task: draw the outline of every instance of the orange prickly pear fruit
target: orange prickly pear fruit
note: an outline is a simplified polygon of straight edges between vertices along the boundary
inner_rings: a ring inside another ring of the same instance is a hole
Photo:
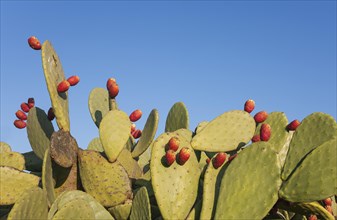
[[[41,46],[40,41],[34,36],[32,36],[28,38],[28,43],[31,48],[35,50],[41,50]]]
[[[133,122],[131,125],[131,133],[135,131],[136,130],[136,126]]]
[[[138,109],[134,111],[130,114],[129,118],[131,122],[135,122],[139,120],[140,119],[142,115],[142,111],[139,109]]]
[[[256,135],[254,135],[251,140],[253,143],[256,142],[260,141],[261,139],[260,140],[260,135],[258,134]]]
[[[298,128],[297,127],[302,123],[296,119],[294,120],[287,125],[287,129],[290,131],[294,131]]]
[[[186,163],[190,156],[190,149],[186,147],[184,147],[180,150],[179,155],[179,164],[182,165]]]
[[[17,118],[21,120],[27,120],[27,116],[23,111],[19,110],[15,113],[17,117]]]
[[[216,169],[223,165],[224,161],[225,163],[226,157],[226,153],[221,152],[219,153],[218,153],[212,161],[213,167]]]
[[[52,121],[55,117],[55,115],[52,107],[50,107],[48,111],[48,114],[47,115],[49,120]]]
[[[174,137],[172,137],[169,141],[167,145],[168,150],[173,150],[175,153],[179,148],[180,142],[178,138]]]
[[[246,101],[244,107],[244,111],[248,112],[249,113],[250,113],[254,110],[255,106],[255,102],[251,99],[250,99]]]
[[[107,89],[108,91],[109,89],[113,84],[117,84],[115,78],[109,78],[107,81],[106,85]]]
[[[136,139],[139,138],[141,136],[142,132],[140,129],[138,129],[134,131],[130,134]]]
[[[30,109],[34,107],[35,106],[35,102],[34,98],[28,98],[28,105]]]
[[[15,120],[14,122],[14,126],[17,128],[22,129],[26,127],[26,122],[22,120]]]
[[[260,129],[260,137],[261,141],[268,141],[270,139],[271,133],[271,128],[269,124],[266,123],[262,124],[262,125]]]
[[[165,155],[166,164],[169,166],[174,163],[175,159],[176,161],[176,156],[174,151],[172,150],[168,150]]]
[[[268,117],[268,113],[265,111],[261,111],[257,113],[256,113],[254,117],[255,122],[258,123],[264,122],[267,118]]]
[[[80,80],[81,79],[77,76],[72,76],[68,78],[67,81],[69,82],[70,86],[75,86]]]
[[[68,91],[69,87],[70,87],[70,83],[66,80],[63,80],[63,81],[59,83],[57,88],[57,92],[62,93]]]
[[[22,111],[26,112],[27,113],[28,113],[30,109],[28,104],[26,103],[22,103],[20,106]]]

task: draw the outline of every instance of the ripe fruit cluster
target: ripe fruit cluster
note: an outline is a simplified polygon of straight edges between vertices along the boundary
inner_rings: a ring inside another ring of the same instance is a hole
[[[20,106],[21,110],[18,110],[15,114],[18,119],[14,121],[14,126],[19,129],[22,129],[26,127],[26,123],[27,117],[26,113],[28,113],[30,109],[34,107],[35,103],[35,102],[34,98],[28,98],[27,102],[23,102]]]
[[[139,120],[142,116],[142,111],[140,109],[136,109],[136,110],[132,112],[129,116],[130,121],[133,122],[135,122]],[[139,129],[136,129],[136,125],[133,123],[132,123],[131,130],[131,135],[136,139],[140,137],[142,133],[143,132]]]
[[[57,88],[57,92],[59,93],[63,93],[69,90],[70,86],[74,86],[77,85],[80,80],[80,78],[79,77],[75,75],[70,77],[66,80],[61,81],[58,85]]]
[[[181,148],[181,149],[177,155],[176,153],[179,148],[180,144],[180,143],[179,139],[176,137],[172,137],[167,144],[165,148],[166,152],[165,157],[166,165],[169,166],[173,164],[177,157],[178,160],[177,161],[179,165],[184,165],[188,160],[190,156],[190,149],[186,147]]]
[[[107,81],[107,82],[106,86],[109,93],[110,98],[114,99],[118,94],[119,92],[119,87],[114,78],[109,78]]]

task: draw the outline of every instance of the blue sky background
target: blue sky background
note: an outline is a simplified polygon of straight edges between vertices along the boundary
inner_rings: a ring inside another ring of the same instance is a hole
[[[40,51],[34,51],[27,44],[28,37],[35,34],[42,42],[50,39],[61,60],[66,76],[79,75],[82,80],[76,87],[72,87],[69,94],[70,106],[71,132],[81,148],[86,148],[90,140],[98,136],[98,131],[90,116],[88,108],[88,95],[94,87],[105,87],[106,80],[110,77],[116,78],[120,87],[120,93],[117,99],[120,108],[129,114],[138,107],[143,111],[144,117],[136,124],[141,129],[153,107],[159,110],[160,122],[157,135],[163,132],[168,111],[175,102],[182,101],[187,106],[190,116],[190,127],[193,131],[198,123],[204,120],[211,120],[225,111],[242,108],[247,99],[255,99],[256,109],[252,114],[262,110],[285,112],[289,120],[297,119],[301,120],[311,113],[319,111],[331,114],[336,120],[336,1],[314,1],[126,1],[55,1],[51,2],[35,1],[1,1],[1,97],[0,120],[1,141],[9,143],[14,151],[25,152],[31,150],[25,129],[19,130],[14,127],[15,113],[29,97],[34,97],[37,106],[46,110],[51,106],[42,69]]]

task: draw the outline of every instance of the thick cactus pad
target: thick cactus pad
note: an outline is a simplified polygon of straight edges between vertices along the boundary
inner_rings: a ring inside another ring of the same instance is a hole
[[[299,166],[298,166],[294,172],[282,186],[279,193],[280,197],[285,199],[291,202],[310,202],[315,201],[322,200],[333,195],[337,195],[337,168],[336,164],[337,158],[337,145],[336,138],[331,140],[324,143],[316,148],[310,153],[308,154]]]
[[[255,219],[261,219],[266,216],[269,211],[278,199],[278,191],[281,184],[280,174],[281,170],[277,157],[277,153],[273,151],[267,142],[256,142],[249,146],[239,153],[237,157],[232,161],[225,172],[221,182],[218,200],[214,219],[251,219],[252,217]],[[263,181],[255,181],[259,178],[263,178]]]
[[[107,113],[101,122],[99,129],[100,138],[104,151],[110,162],[114,162],[115,161],[127,142],[129,138],[131,127],[131,123],[127,114],[119,110],[112,110]]]
[[[200,132],[193,137],[191,144],[194,149],[199,150],[211,152],[224,152],[234,150],[239,147],[249,142],[253,135],[255,130],[255,122],[248,112],[237,110],[224,113],[208,123]]]
[[[75,200],[83,200],[87,202],[94,213],[94,218],[92,219],[100,219],[104,220],[113,219],[113,218],[110,214],[100,203],[87,193],[77,190],[73,190],[71,191],[67,191],[63,193],[56,199],[51,208],[48,214],[48,219],[52,219],[56,212],[61,209],[67,204]]]
[[[291,141],[289,149],[285,163],[282,173],[282,179],[286,180],[296,167],[301,160],[312,150],[318,146],[331,139],[337,136],[337,126],[336,122],[333,117],[329,115],[324,113],[316,112],[308,116],[303,120],[301,124],[296,130]]]
[[[23,192],[15,203],[8,217],[8,220],[21,219],[43,219],[43,220],[47,219],[48,213],[48,208],[46,195],[44,191],[40,188],[36,186],[28,189]]]
[[[166,119],[165,132],[172,132],[177,130],[181,128],[185,128],[188,129],[189,127],[189,115],[186,107],[183,102],[178,102],[174,104],[169,111],[168,115]]]
[[[56,119],[57,124],[59,128],[66,131],[70,131],[69,109],[68,102],[68,92],[60,93],[57,92],[57,86],[61,81],[65,80],[65,76],[63,70],[62,65],[58,56],[54,49],[49,41],[45,41],[42,46],[41,54],[42,56],[42,63],[46,82],[48,91],[50,96],[52,106]]]
[[[25,160],[23,155],[19,153],[15,152],[6,152],[4,153],[0,153],[0,166],[5,166],[14,168],[20,170],[24,170],[25,168]]]
[[[271,128],[271,136],[269,140],[268,141],[271,145],[269,146],[273,147],[276,152],[280,152],[286,141],[288,136],[288,132],[286,128],[288,124],[288,120],[286,116],[283,112],[271,112],[268,116],[266,120],[262,123],[258,124],[257,128],[256,129],[255,134],[260,134],[260,130],[263,123],[265,123],[269,124]]]
[[[100,123],[104,117],[109,111],[109,95],[107,90],[102,88],[95,88],[90,92],[89,97],[88,106],[92,118],[97,127],[99,127]]]
[[[142,135],[136,145],[132,152],[132,155],[134,158],[137,157],[147,150],[146,149],[150,146],[150,145],[154,139],[155,135],[157,131],[159,119],[159,115],[157,110],[155,109],[153,109],[148,117],[148,118],[145,124],[144,128],[142,132]]]
[[[54,128],[52,124],[49,120],[47,114],[41,109],[37,107],[33,107],[29,112],[28,114],[27,123],[27,133],[30,144],[35,154],[42,160],[43,160],[45,150],[50,146],[50,140],[51,136],[54,131]]]
[[[112,207],[111,206],[108,210],[111,214],[116,220],[127,220],[129,218],[131,211],[132,206],[132,202],[127,202],[127,203],[119,205]]]
[[[153,188],[157,202],[163,218],[166,219],[185,219],[193,206],[197,196],[200,173],[196,156],[189,142],[182,136],[175,132],[170,133],[165,133],[159,136],[153,144],[150,164],[151,178]],[[167,168],[164,157],[165,153],[165,148],[171,137],[178,137],[180,141],[180,146],[177,152],[183,147],[189,148],[191,152],[190,157],[183,166],[175,162]]]
[[[83,186],[86,192],[91,195],[105,207],[109,207],[121,204],[128,199],[132,197],[131,183],[128,177],[127,173],[118,161],[111,163],[98,152],[94,151],[85,151],[79,150],[78,154],[79,156],[79,160],[80,174]]]
[[[9,152],[11,152],[11,148],[10,145],[4,142],[0,142],[0,153]]]
[[[43,159],[42,161],[38,156],[37,158],[36,154],[32,151],[24,153],[23,154],[25,161],[25,166],[26,170],[37,172],[41,172],[42,170]]]
[[[130,216],[130,220],[146,220],[151,219],[151,207],[149,197],[147,192],[146,187],[141,187],[136,193],[134,199],[132,203],[131,213]]]
[[[132,157],[131,153],[128,149],[124,148],[117,158],[117,160],[123,167],[128,174],[129,178],[133,179],[137,179],[141,177],[143,173],[141,168],[138,164],[136,160]]]
[[[86,200],[80,199],[74,199],[63,206],[56,212],[52,219],[55,220],[74,219],[81,219],[86,220],[91,219],[95,219],[95,217],[93,209],[91,209],[90,204]]]
[[[47,196],[49,207],[54,201],[56,196],[55,193],[54,189],[55,185],[55,180],[54,182],[53,176],[52,163],[50,155],[50,148],[48,148],[45,152],[43,163],[42,172],[42,184],[43,190]]]
[[[92,139],[88,145],[87,149],[90,150],[94,150],[100,152],[104,152],[104,150],[99,137],[95,137],[97,138]]]
[[[10,167],[4,167],[0,166],[0,172],[1,176],[0,181],[1,188],[0,189],[0,205],[7,205],[14,204],[15,202],[20,196],[24,191],[34,186],[38,186],[40,178],[34,175],[26,173]]]

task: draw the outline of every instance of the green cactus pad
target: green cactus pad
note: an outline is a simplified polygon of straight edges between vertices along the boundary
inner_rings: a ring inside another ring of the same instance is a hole
[[[159,115],[157,110],[155,109],[153,109],[148,117],[140,138],[132,152],[132,157],[137,157],[147,150],[146,149],[150,146],[150,145],[154,139],[158,126],[159,119]]]
[[[34,186],[38,186],[40,178],[34,175],[26,173],[10,167],[5,167],[1,166],[0,168],[0,172],[1,176],[0,181],[1,188],[0,189],[0,205],[7,205],[14,204],[15,202],[20,196],[24,191]]]
[[[91,116],[93,120],[97,127],[99,127],[100,123],[105,115],[109,112],[109,95],[107,90],[102,88],[94,88],[90,93],[89,98],[88,105]]]
[[[177,130],[181,128],[185,128],[188,129],[189,127],[189,117],[187,109],[183,102],[176,102],[171,108],[166,119],[165,132],[172,132]]]
[[[151,219],[151,209],[149,197],[147,192],[146,187],[141,187],[137,192],[133,200],[130,217],[130,220],[146,220]]]
[[[57,211],[55,215],[53,216],[53,220],[75,219],[82,219],[86,220],[91,219],[95,219],[95,215],[93,210],[90,206],[89,202],[85,200],[81,199],[75,199],[67,203]]]
[[[206,125],[210,122],[206,121],[203,121],[199,123],[195,129],[195,132],[193,133],[197,134],[200,133],[202,129],[206,127]]]
[[[280,197],[285,199],[291,202],[308,202],[322,200],[333,195],[337,194],[337,166],[335,166],[337,159],[337,147],[336,138],[331,140],[324,143],[320,146],[316,148],[310,153],[308,154],[302,162],[296,169],[294,172],[282,186],[279,193]]]
[[[187,129],[183,128],[176,130],[175,133],[184,138],[189,142],[192,140],[193,132]]]
[[[69,131],[66,131],[60,130],[58,131],[53,133],[51,139],[50,151],[50,155],[53,159],[54,162],[61,166],[65,168],[71,167],[76,161],[77,156],[76,155],[78,148],[78,146],[76,140],[71,136]]]
[[[104,152],[104,150],[99,137],[95,137],[97,138],[92,139],[88,145],[87,150],[94,150],[100,152]]]
[[[185,219],[193,206],[197,196],[200,173],[196,156],[189,142],[182,136],[175,132],[170,133],[165,133],[159,136],[153,144],[150,164],[151,178],[153,188],[158,205],[164,219]],[[178,137],[180,141],[180,146],[177,152],[183,147],[189,148],[191,152],[189,160],[183,165],[179,165],[176,161],[171,166],[167,167],[164,159],[166,143],[173,137]]]
[[[266,120],[262,123],[259,123],[256,129],[255,134],[260,134],[260,130],[263,123],[265,123],[269,124],[271,128],[271,136],[269,140],[268,141],[271,145],[269,146],[273,147],[276,152],[280,152],[286,141],[288,136],[288,132],[286,128],[288,124],[288,120],[286,116],[283,112],[271,112],[268,116]]]
[[[131,127],[131,123],[127,114],[121,111],[117,110],[112,110],[107,113],[101,122],[99,129],[99,133],[101,142],[104,149],[104,151],[108,158],[109,162],[114,162],[117,158],[120,153],[123,149],[129,138]]]
[[[4,142],[0,142],[0,153],[11,152],[11,148],[10,145]]]
[[[281,170],[277,157],[277,153],[272,150],[270,144],[267,142],[256,142],[241,151],[238,155],[229,165],[221,181],[220,189],[214,219],[251,219],[252,217],[255,219],[261,219],[266,216],[278,199],[278,191],[281,184],[280,174]],[[263,178],[263,181],[255,181],[260,178]]]
[[[224,167],[227,162],[229,157],[227,156],[225,161],[222,166],[216,169],[214,167],[212,163],[212,161],[216,155],[211,159],[211,160],[206,169],[204,176],[203,188],[202,205],[200,216],[200,219],[211,219],[215,212],[215,208],[214,205],[216,201],[216,195],[218,195],[220,186],[220,180],[222,179],[226,167]]]
[[[151,157],[151,150],[153,143],[154,142],[152,142],[146,151],[140,155],[137,159],[138,164],[141,168],[142,172],[145,173],[147,172],[149,168],[149,164]]]
[[[42,161],[38,156],[37,158],[36,154],[32,151],[24,153],[23,154],[25,160],[25,164],[26,170],[37,172],[41,172],[42,170],[43,159]]]
[[[127,220],[129,217],[131,212],[132,204],[133,203],[130,202],[123,204],[112,207],[111,206],[108,210],[111,214],[116,220]]]
[[[124,148],[117,158],[117,160],[123,167],[128,174],[129,178],[133,179],[137,179],[141,177],[143,173],[141,168],[138,164],[136,160],[132,157],[131,153],[128,149]]]
[[[85,200],[93,211],[95,216],[94,215],[94,219],[113,219],[113,218],[107,210],[96,200],[91,196],[89,194],[82,191],[76,190],[71,190],[73,191],[68,191],[64,192],[56,199],[51,208],[48,214],[48,219],[52,219],[56,212],[64,207],[65,205],[74,200]]]
[[[44,73],[45,78],[54,114],[55,114],[57,124],[59,128],[66,131],[70,131],[69,111],[68,100],[68,92],[60,93],[57,92],[57,88],[59,83],[66,79],[63,70],[62,65],[58,56],[54,49],[49,41],[45,41],[42,46],[41,54],[42,56],[42,62]]]
[[[32,107],[34,108],[31,108],[28,114],[27,123],[27,133],[29,140],[31,146],[36,155],[42,160],[43,160],[45,150],[50,146],[50,140],[51,136],[54,131],[54,128],[52,124],[49,120],[47,114],[41,109],[37,107]]]
[[[79,161],[80,175],[82,182],[85,191],[91,195],[105,207],[109,207],[121,204],[128,199],[132,197],[131,183],[128,177],[127,173],[118,161],[111,163],[106,159],[98,152],[94,151],[85,151],[79,150],[78,154],[79,156]]]
[[[336,122],[333,117],[329,115],[324,113],[316,112],[308,116],[302,121],[300,125],[296,130],[291,141],[289,149],[285,163],[282,173],[282,179],[286,180],[306,154],[307,154],[312,150],[326,141],[331,139],[337,136],[337,126]]]
[[[194,149],[203,151],[214,152],[224,152],[234,150],[250,141],[253,136],[255,129],[255,122],[253,118],[250,114],[244,111],[238,110],[226,112],[216,118],[210,122],[204,127],[202,131],[193,137],[191,144]]]
[[[23,192],[15,203],[8,217],[8,220],[17,219],[43,219],[43,220],[47,219],[48,214],[48,210],[47,199],[44,191],[40,188],[38,186],[27,189]]]
[[[19,153],[15,152],[3,152],[5,153],[0,153],[0,166],[6,166],[14,168],[20,170],[24,170],[25,168],[25,160],[23,155]]]
[[[49,207],[51,206],[51,205],[54,201],[56,196],[55,195],[54,186],[55,188],[55,182],[53,178],[52,161],[51,162],[50,152],[50,148],[48,148],[45,153],[44,160],[43,159],[42,178],[42,183],[43,191],[46,193],[48,201]]]
[[[287,138],[284,144],[278,153],[279,161],[282,168],[284,167],[285,162],[287,154],[289,150],[290,143],[292,139],[294,132],[295,131],[289,131],[287,137]]]

